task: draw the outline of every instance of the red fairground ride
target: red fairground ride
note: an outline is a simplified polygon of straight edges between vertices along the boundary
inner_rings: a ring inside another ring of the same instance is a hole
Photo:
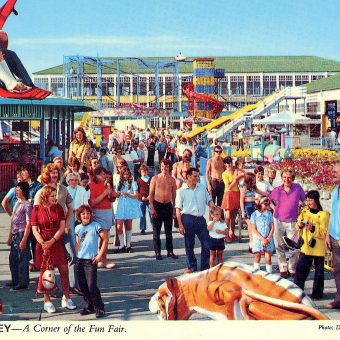
[[[193,116],[194,118],[203,117],[210,119],[214,119],[218,118],[224,107],[224,103],[216,99],[210,95],[194,92],[194,83],[187,83],[182,86],[182,91],[184,95],[188,97],[188,116]],[[199,110],[197,106],[199,103],[203,103],[203,107]]]
[[[51,92],[34,86],[30,90],[20,93],[15,93],[8,90],[0,87],[0,97],[8,98],[21,99],[27,99],[40,100],[44,99],[51,94]],[[14,7],[17,1],[18,0],[7,0],[5,4],[0,8],[0,29],[2,30],[4,25],[11,13],[18,15],[18,13]],[[8,39],[6,32],[1,32],[0,37],[1,43],[1,47],[7,49]]]

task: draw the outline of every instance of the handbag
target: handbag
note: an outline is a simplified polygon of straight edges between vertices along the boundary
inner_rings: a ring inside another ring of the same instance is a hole
[[[48,294],[57,290],[58,288],[56,283],[54,266],[51,259],[51,255],[49,250],[45,250],[43,255],[43,259],[40,272],[37,289],[36,295],[41,294]]]

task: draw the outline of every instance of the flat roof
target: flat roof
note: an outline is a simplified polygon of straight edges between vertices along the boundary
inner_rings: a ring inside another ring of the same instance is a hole
[[[255,73],[298,72],[340,72],[340,61],[333,60],[314,56],[218,56],[209,58],[215,58],[215,67],[225,69],[226,73]],[[127,60],[120,60],[121,75],[128,74],[145,74],[154,73],[154,69],[138,69],[137,63]],[[102,57],[103,60],[112,61],[112,64],[102,66],[102,74],[117,74],[117,66],[116,64],[118,59],[125,59],[120,57]],[[43,75],[63,75],[63,65],[60,65],[32,73],[36,76]],[[155,61],[163,62],[172,60],[175,61],[174,57],[139,57],[143,60],[156,62]],[[193,73],[193,65],[189,63],[180,63],[179,69],[180,73]],[[97,74],[96,64],[85,64],[84,71],[87,74]],[[187,57],[185,62],[190,61],[201,57]],[[160,69],[160,73],[164,73],[169,72],[169,69]]]
[[[338,74],[333,76],[314,81],[305,85],[307,89],[307,93],[311,93],[323,91],[340,89],[340,74]]]
[[[64,98],[56,98],[54,97],[41,100],[23,100],[10,98],[6,98],[0,97],[0,112],[1,110],[1,105],[32,105],[38,106],[55,107],[67,108],[71,112],[75,112],[96,111],[97,107],[92,103],[80,100],[75,100]]]

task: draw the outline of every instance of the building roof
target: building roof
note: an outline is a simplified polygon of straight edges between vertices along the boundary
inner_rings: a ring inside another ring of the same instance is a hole
[[[314,56],[231,56],[227,57],[214,57],[215,61],[215,67],[225,69],[227,73],[253,73],[264,72],[268,73],[279,72],[340,72],[340,61],[332,60]],[[137,74],[154,73],[154,70],[149,68],[137,69],[137,63],[125,60],[120,62],[121,74]],[[43,70],[32,73],[36,76],[43,75],[58,75],[63,74],[63,64]],[[117,68],[116,62],[118,58],[103,58],[100,59],[112,61],[113,63],[109,65],[103,65],[102,70],[103,74],[117,74]],[[140,60],[151,61],[174,61],[173,57],[141,57]],[[180,73],[193,73],[193,67],[191,63],[182,63],[180,66]],[[96,74],[96,64],[85,64],[85,74]],[[199,57],[189,57],[185,60],[190,61]],[[172,71],[161,69],[159,73],[170,72]]]
[[[311,93],[316,92],[331,90],[340,89],[340,74],[338,74],[333,76],[315,81],[305,85],[307,89],[307,93]]]

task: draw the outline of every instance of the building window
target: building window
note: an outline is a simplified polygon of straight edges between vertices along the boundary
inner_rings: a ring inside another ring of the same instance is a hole
[[[215,78],[215,93],[217,93],[219,95],[228,95],[228,86],[227,77],[222,77],[224,78]]]
[[[261,94],[260,87],[261,87],[260,82],[260,76],[247,76],[247,95],[258,96]]]
[[[275,91],[276,89],[276,85],[277,77],[274,75],[264,75],[263,80],[263,95],[265,96],[269,95]]]
[[[291,75],[279,75],[279,88],[284,87],[292,87],[293,85],[293,76]]]
[[[34,83],[36,86],[46,90],[49,90],[49,86],[48,84],[49,82],[47,77],[38,77],[34,79]]]
[[[51,90],[53,94],[53,95],[58,96],[63,96],[64,94],[64,78],[62,77],[55,77],[51,78]]]
[[[312,75],[312,81],[317,80],[324,78],[326,77],[323,75]]]
[[[295,78],[295,86],[303,85],[304,84],[309,83],[309,76],[307,75],[296,75]]]
[[[230,95],[244,95],[244,77],[242,76],[231,76],[230,79]]]
[[[310,102],[308,103],[307,104],[307,113],[316,113],[320,111],[320,103],[318,102]]]

